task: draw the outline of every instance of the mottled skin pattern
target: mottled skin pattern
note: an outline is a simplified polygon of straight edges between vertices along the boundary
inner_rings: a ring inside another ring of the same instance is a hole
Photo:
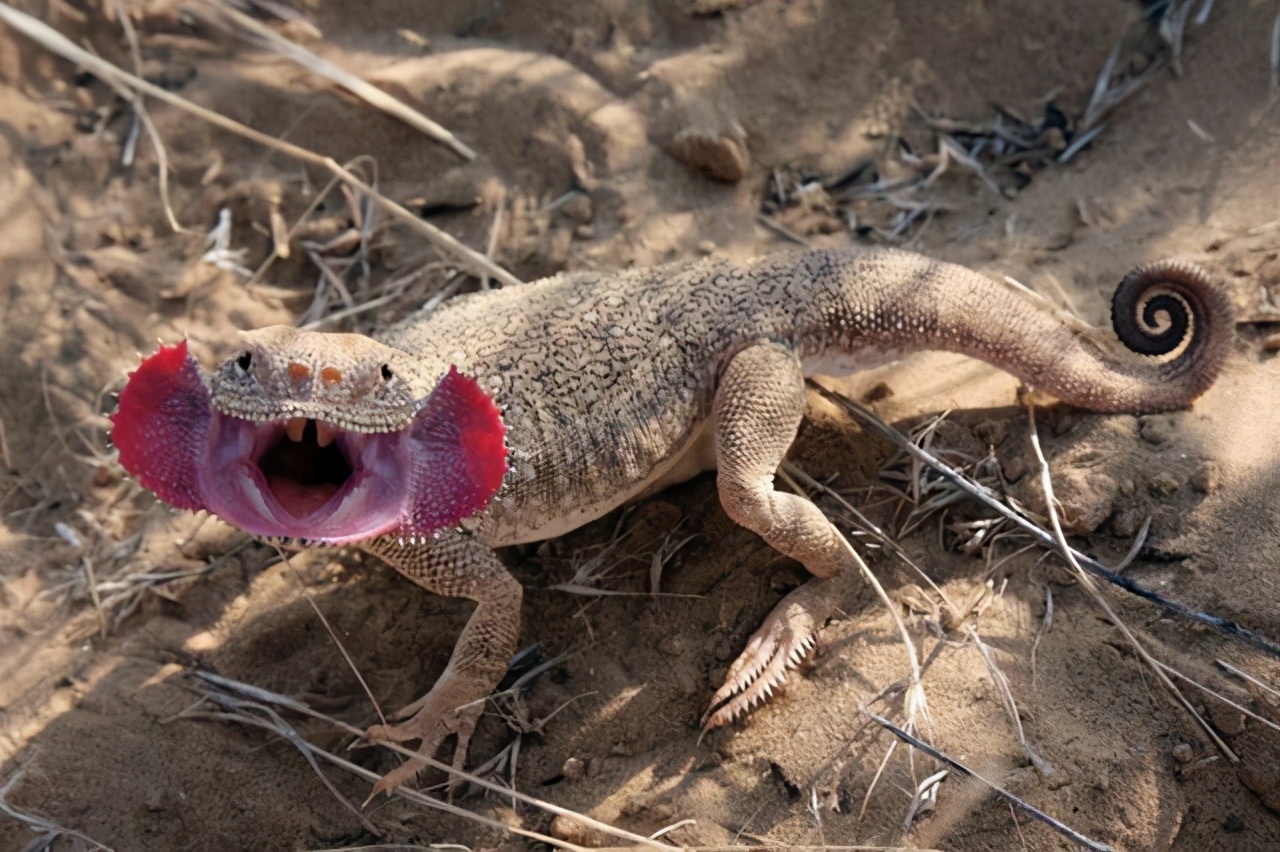
[[[795,436],[805,409],[804,375],[847,373],[912,350],[947,349],[987,361],[1067,403],[1098,411],[1148,412],[1186,407],[1213,382],[1230,347],[1233,320],[1227,299],[1194,269],[1169,263],[1142,267],[1127,278],[1116,298],[1115,327],[1131,350],[1175,356],[1162,362],[1139,357],[1018,291],[958,266],[899,251],[848,249],[765,258],[742,267],[714,260],[618,273],[576,273],[457,299],[427,318],[411,318],[376,338],[267,329],[245,335],[257,381],[246,385],[227,364],[210,383],[216,408],[255,419],[300,415],[368,430],[403,428],[414,400],[424,397],[451,365],[477,380],[503,412],[511,468],[490,506],[430,541],[386,536],[360,544],[433,593],[470,598],[478,605],[433,691],[404,711],[407,722],[370,730],[377,739],[421,740],[421,754],[431,755],[448,735],[458,735],[453,762],[460,766],[486,697],[502,676],[517,641],[521,589],[495,556],[492,548],[561,535],[641,495],[714,467],[722,504],[730,517],[806,567],[816,578],[784,598],[751,640],[711,704],[707,726],[723,725],[765,698],[812,643],[814,633],[832,613],[822,579],[852,568],[838,532],[806,498],[773,490],[773,474]],[[274,381],[285,365],[299,363],[318,376],[329,366],[345,379],[302,405],[289,381]],[[395,789],[422,767],[414,760],[383,778],[377,790]],[[390,364],[398,386],[375,381],[383,364]]]

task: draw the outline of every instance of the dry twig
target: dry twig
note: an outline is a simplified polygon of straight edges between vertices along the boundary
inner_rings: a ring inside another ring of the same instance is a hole
[[[570,810],[519,792],[468,772],[462,771],[398,745],[390,743],[379,743],[383,747],[465,780],[479,787],[556,815],[569,817],[590,828],[650,849],[669,850],[674,848]],[[276,704],[327,722],[360,739],[365,737],[364,731],[321,713],[294,699],[206,672],[196,671],[195,675],[210,684],[248,697],[242,701],[238,718],[217,716],[220,720],[242,722],[273,731],[282,736],[286,735],[259,717],[247,716],[243,711],[251,704]],[[564,848],[579,849],[572,844],[486,819],[477,814],[430,797],[410,788],[400,787],[391,794],[425,806],[442,810],[496,828]],[[376,774],[322,750],[302,740],[301,744],[314,754],[369,781],[379,780]],[[189,711],[181,715],[201,717],[203,711]]]
[[[1059,520],[1047,461],[1040,447],[1033,406],[1028,406],[1028,415],[1030,440],[1040,467],[1040,480],[1059,555],[1071,566],[1081,587],[1085,589],[1111,622],[1121,633],[1132,648],[1154,673],[1176,703],[1190,715],[1212,743],[1233,763],[1238,763],[1239,759],[1174,685],[1162,668],[1114,611],[1099,589],[1077,560],[1073,550],[1067,542]]]
[[[21,810],[7,801],[8,795],[22,777],[24,769],[20,769],[0,787],[0,812],[12,819],[25,825],[34,832],[42,833],[42,837],[33,840],[24,846],[23,850],[41,850],[50,848],[59,837],[71,838],[79,842],[75,844],[92,852],[113,852],[112,848],[95,840],[82,832],[66,828],[49,819]]]
[[[843,395],[809,381],[811,387],[890,442],[930,467],[983,504],[998,512],[1042,544],[1056,551],[1058,546],[1054,536],[1006,505],[986,488],[969,479],[906,438],[865,407]],[[1241,641],[1266,653],[1276,659],[1280,659],[1280,644],[1228,619],[1203,612],[1178,601],[1166,598],[1132,579],[1119,574],[1084,554],[1071,550],[1072,557],[1089,573],[1136,596],[1189,620],[1204,624],[1222,635]]]
[[[357,76],[323,59],[304,47],[285,38],[275,31],[249,16],[237,11],[226,4],[200,0],[183,4],[185,10],[208,23],[281,55],[313,73],[331,80],[371,106],[396,118],[449,148],[464,159],[470,161],[475,159],[475,152],[459,140],[447,129]]]
[[[903,741],[966,776],[982,782],[1007,801],[1053,829],[1079,846],[1098,852],[1112,852],[1113,847],[1097,842],[1078,832],[1051,816],[1026,802],[993,782],[980,775],[960,762],[898,727],[882,717],[864,710],[865,715]]]
[[[142,79],[80,48],[46,24],[4,3],[0,3],[0,20],[52,52],[80,66],[112,85],[122,85],[165,102],[221,128],[339,177],[353,188],[367,194],[385,211],[410,225],[438,248],[465,264],[478,275],[486,274],[508,286],[520,284],[519,279],[442,230],[418,217],[398,203],[378,192],[331,158],[257,131]]]

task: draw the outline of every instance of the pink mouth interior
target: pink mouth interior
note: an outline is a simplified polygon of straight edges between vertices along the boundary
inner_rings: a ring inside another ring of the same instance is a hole
[[[214,413],[207,459],[199,476],[206,508],[233,524],[257,535],[293,537],[335,543],[357,542],[395,529],[409,502],[411,489],[402,446],[404,433],[366,434],[335,429],[333,442],[321,448],[316,438],[316,420],[308,420],[300,442],[288,437],[284,421],[257,423]]]
[[[284,510],[295,517],[304,518],[319,512],[352,476],[353,471],[336,441],[322,448],[316,440],[316,420],[308,420],[302,440],[294,442],[284,433],[258,461],[258,465],[265,477],[269,489]]]

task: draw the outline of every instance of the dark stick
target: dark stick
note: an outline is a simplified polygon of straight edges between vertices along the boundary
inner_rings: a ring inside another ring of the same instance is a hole
[[[946,755],[880,716],[864,710],[864,714],[906,743],[940,761],[961,774],[979,780],[1008,801],[1078,845],[1097,852],[1114,852],[1113,847],[1099,843],[1078,832],[985,778],[958,761]]]
[[[934,469],[950,482],[1012,521],[1048,548],[1057,551],[1059,546],[1053,536],[1007,506],[987,489],[947,465],[909,440],[859,403],[810,381],[811,387],[894,444]],[[1280,644],[1229,619],[1208,614],[1178,601],[1166,598],[1132,579],[1112,571],[1094,559],[1073,550],[1078,562],[1091,574],[1136,596],[1187,619],[1207,625],[1220,634],[1242,641],[1280,660]]]

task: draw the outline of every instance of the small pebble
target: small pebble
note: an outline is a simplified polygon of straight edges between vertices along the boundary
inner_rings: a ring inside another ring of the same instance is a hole
[[[1160,496],[1167,496],[1177,491],[1179,487],[1179,483],[1176,477],[1166,471],[1161,471],[1152,475],[1148,482],[1148,489],[1153,495]]]
[[[549,832],[552,837],[580,847],[601,847],[609,845],[610,839],[597,830],[567,815],[559,814],[552,820]]]
[[[1155,415],[1141,418],[1140,432],[1143,439],[1149,443],[1155,445],[1165,444],[1174,437],[1174,427],[1172,421],[1166,416]]]
[[[583,193],[577,192],[567,199],[560,209],[566,217],[578,224],[588,224],[594,219],[594,206],[590,197]]]
[[[1146,514],[1142,508],[1134,506],[1118,511],[1112,521],[1111,528],[1113,535],[1122,538],[1132,538],[1138,531],[1145,520]]]
[[[662,653],[672,657],[680,656],[684,653],[687,647],[687,643],[683,636],[676,634],[671,634],[660,640],[657,646],[658,650]]]
[[[1016,482],[1024,477],[1027,471],[1027,462],[1025,456],[1021,455],[1015,455],[1007,460],[1003,466],[1003,473],[1006,480],[1011,483]]]
[[[745,132],[736,122],[729,122],[722,128],[712,129],[700,126],[687,127],[675,135],[669,145],[670,152],[678,160],[694,167],[717,179],[735,184],[746,176],[750,163]]]
[[[1190,483],[1193,489],[1204,494],[1209,494],[1217,491],[1221,483],[1221,470],[1218,464],[1212,461],[1205,461],[1191,477]]]

